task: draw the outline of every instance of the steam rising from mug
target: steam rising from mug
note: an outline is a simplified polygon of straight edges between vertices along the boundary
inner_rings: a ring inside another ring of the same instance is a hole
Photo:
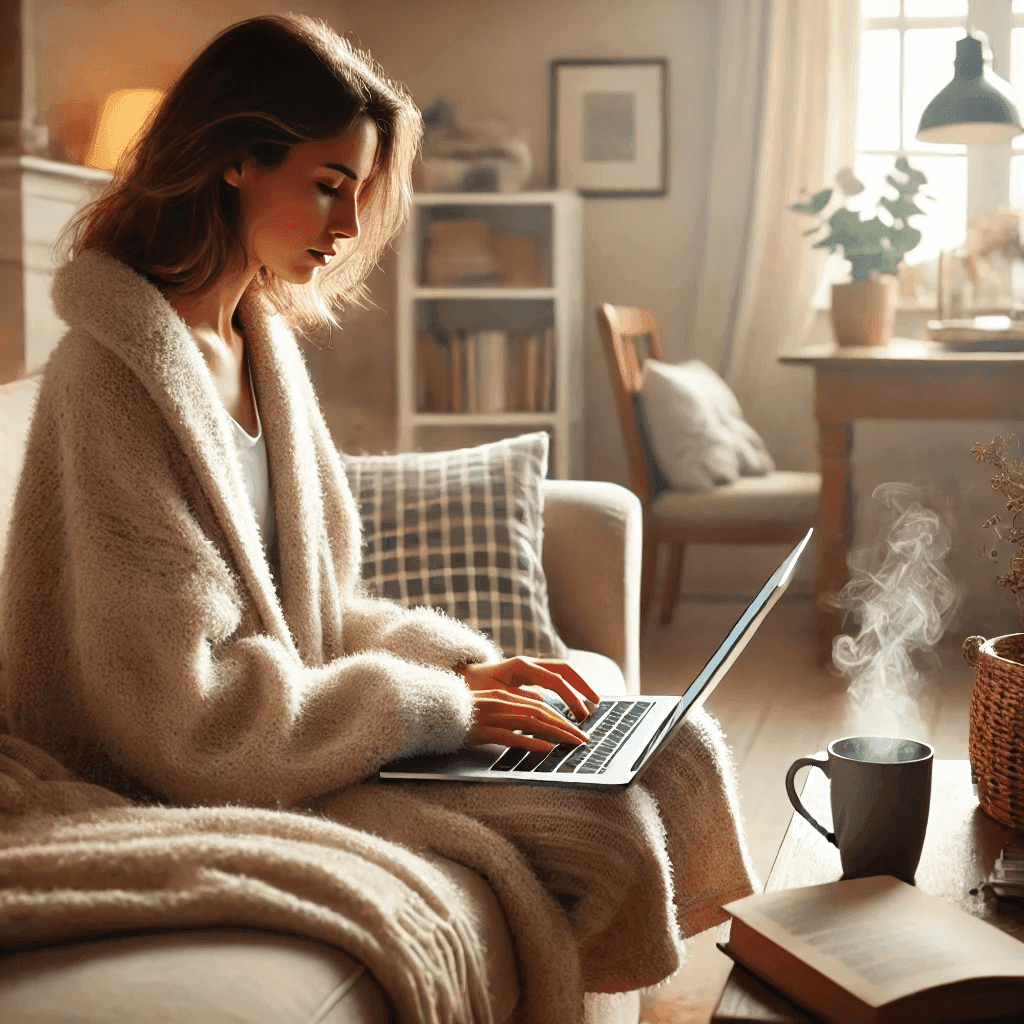
[[[857,613],[860,625],[859,636],[840,635],[833,642],[833,664],[849,678],[848,696],[862,714],[862,729],[885,735],[905,735],[921,728],[922,678],[911,657],[915,651],[930,651],[941,637],[958,603],[957,591],[946,570],[945,557],[951,546],[951,532],[940,513],[924,504],[924,491],[905,483],[888,483],[877,486],[871,497],[886,509],[889,525],[873,548],[861,549],[850,556],[851,578],[838,597],[840,605]]]

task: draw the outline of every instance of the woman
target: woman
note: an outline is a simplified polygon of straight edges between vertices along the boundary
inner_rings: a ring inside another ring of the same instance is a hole
[[[455,814],[490,827],[516,848],[564,908],[591,907],[574,928],[581,952],[595,951],[589,985],[611,991],[661,980],[672,968],[678,928],[702,928],[722,917],[717,903],[749,891],[752,884],[720,736],[706,721],[693,727],[630,794],[615,799],[508,786],[506,798],[443,785],[397,790],[363,782],[392,757],[492,741],[545,751],[560,742],[584,742],[587,734],[519,687],[531,683],[557,691],[580,720],[597,693],[566,663],[504,658],[484,636],[430,609],[407,610],[359,590],[359,518],[288,323],[306,329],[331,321],[330,304],[358,301],[364,279],[406,217],[421,120],[410,98],[322,23],[291,15],[255,18],[224,31],[181,75],[103,196],[71,225],[68,260],[54,280],[56,310],[71,327],[47,365],[11,526],[0,612],[0,685],[10,729],[82,777],[143,801],[191,806],[226,803],[308,810],[502,874],[499,866],[428,827],[416,833],[416,820]],[[640,909],[645,915],[617,972],[606,931]],[[709,820],[684,822],[684,781],[695,794],[714,794]],[[613,854],[619,877],[595,883],[597,859]],[[697,891],[693,899],[672,888],[672,868]],[[578,812],[590,823],[579,836],[564,822]],[[513,903],[512,886],[497,876],[491,885]],[[625,965],[631,956],[649,956],[643,971]],[[717,863],[696,867],[701,844]]]

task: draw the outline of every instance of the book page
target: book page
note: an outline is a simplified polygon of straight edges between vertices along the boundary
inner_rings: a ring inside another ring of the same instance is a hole
[[[968,978],[1006,976],[1024,978],[1024,944],[953,905],[886,875],[753,896],[726,906],[729,912],[875,1007],[919,990]]]

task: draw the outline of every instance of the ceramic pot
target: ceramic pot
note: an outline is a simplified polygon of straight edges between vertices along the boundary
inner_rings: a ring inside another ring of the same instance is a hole
[[[894,275],[883,274],[832,285],[831,300],[831,317],[834,334],[838,345],[857,346],[875,346],[887,344],[891,337],[900,284]]]

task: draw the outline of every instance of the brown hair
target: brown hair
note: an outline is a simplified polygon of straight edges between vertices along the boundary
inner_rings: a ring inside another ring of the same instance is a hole
[[[248,155],[267,168],[280,165],[293,145],[335,137],[366,116],[376,125],[379,140],[374,169],[360,192],[360,241],[349,256],[333,261],[307,285],[293,285],[261,267],[256,281],[279,312],[304,331],[336,323],[330,307],[358,302],[365,296],[365,278],[407,219],[411,203],[411,170],[422,136],[422,117],[403,86],[387,79],[377,63],[336,34],[325,22],[299,14],[259,16],[233,25],[217,36],[188,66],[155,111],[143,132],[120,160],[113,179],[99,198],[80,211],[67,226],[59,242],[62,258],[69,259],[82,249],[96,248],[118,258],[156,283],[192,295],[215,281],[244,247],[240,233],[237,192],[222,179],[227,167]]]

